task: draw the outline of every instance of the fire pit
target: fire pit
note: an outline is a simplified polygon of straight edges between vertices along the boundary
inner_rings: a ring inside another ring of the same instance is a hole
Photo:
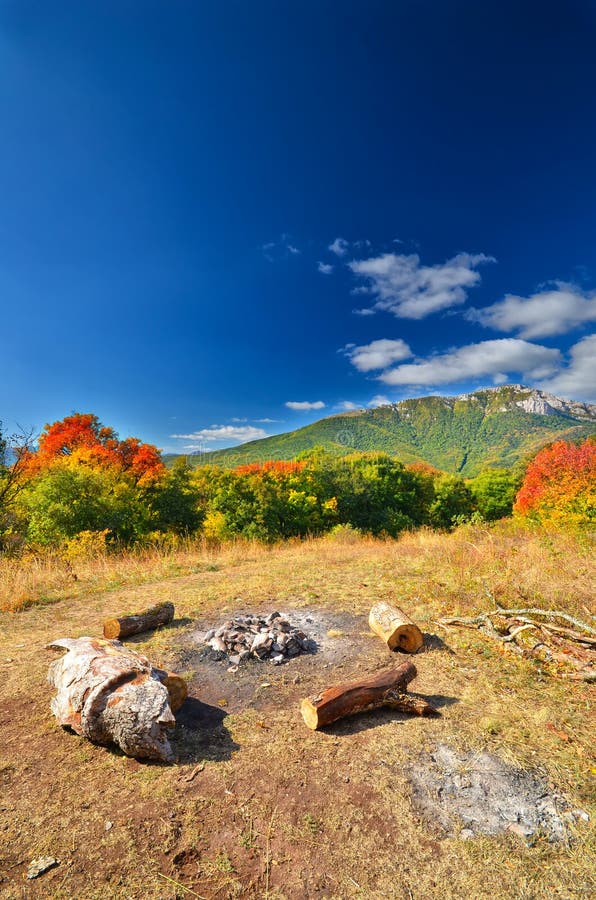
[[[203,643],[210,647],[217,659],[223,660],[227,658],[232,668],[249,659],[269,660],[275,665],[279,665],[291,658],[304,653],[313,653],[316,649],[316,642],[279,612],[275,611],[266,616],[252,614],[238,615],[226,621],[218,627],[208,630],[203,637]]]

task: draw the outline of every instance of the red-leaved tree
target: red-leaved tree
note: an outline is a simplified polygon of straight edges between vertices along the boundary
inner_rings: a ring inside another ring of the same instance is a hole
[[[579,445],[564,441],[558,441],[540,451],[528,467],[523,484],[517,495],[514,507],[515,514],[528,517],[541,523],[564,527],[587,527],[594,524],[596,513],[596,441],[589,439]]]
[[[115,467],[130,474],[137,483],[149,483],[161,475],[165,469],[158,449],[153,445],[141,442],[136,438],[130,438],[120,441],[113,429],[105,426],[92,414],[75,413],[61,420],[45,426],[39,441],[37,451],[28,453],[27,458],[27,467],[30,474],[37,474],[60,459],[67,457],[74,457],[80,461],[93,465]]]

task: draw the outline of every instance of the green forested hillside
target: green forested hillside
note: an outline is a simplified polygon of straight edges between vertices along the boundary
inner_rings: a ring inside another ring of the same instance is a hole
[[[292,459],[316,446],[340,455],[356,451],[383,451],[397,456],[404,462],[423,460],[445,471],[471,477],[486,467],[511,467],[537,452],[542,446],[556,439],[580,440],[596,432],[596,407],[561,400],[543,392],[517,386],[505,386],[500,388],[483,390],[457,398],[435,396],[405,400],[393,405],[350,412],[326,418],[298,430],[189,458],[193,466],[208,463],[228,467],[271,459]]]

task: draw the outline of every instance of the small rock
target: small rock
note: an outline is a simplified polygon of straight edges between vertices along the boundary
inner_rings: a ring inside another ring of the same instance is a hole
[[[105,831],[109,831],[111,830],[113,826],[113,822],[112,822],[108,820],[105,824]]]
[[[50,856],[44,856],[33,860],[30,862],[27,872],[27,878],[32,879],[36,878],[53,868],[59,865],[60,861],[54,857]]]
[[[238,671],[238,666],[237,664],[235,665],[229,666],[226,671],[229,673],[234,673]]]
[[[459,838],[463,840],[468,840],[474,837],[474,832],[469,828],[463,828],[459,833]]]
[[[264,650],[266,652],[271,647],[272,642],[267,633],[261,634],[256,635],[251,645],[251,650],[252,652]]]
[[[272,657],[271,660],[274,665],[279,665],[283,663],[284,659],[284,658],[283,654],[279,654]]]
[[[226,645],[222,638],[218,636],[214,636],[209,642],[209,644],[213,650],[220,652],[226,652]]]

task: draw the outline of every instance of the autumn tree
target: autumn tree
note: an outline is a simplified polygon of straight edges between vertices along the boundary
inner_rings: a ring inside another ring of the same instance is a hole
[[[593,527],[596,516],[596,442],[591,438],[580,444],[558,441],[540,451],[528,466],[524,480],[515,500],[514,512],[542,524],[560,527],[581,528]]]
[[[103,425],[95,415],[75,413],[52,424],[46,424],[39,439],[37,451],[28,455],[27,464],[31,474],[37,473],[61,458],[73,456],[81,461],[92,465],[117,467],[129,473],[137,483],[148,483],[163,474],[165,468],[159,452],[155,446],[141,442],[136,438],[127,438],[121,441],[112,428]]]

